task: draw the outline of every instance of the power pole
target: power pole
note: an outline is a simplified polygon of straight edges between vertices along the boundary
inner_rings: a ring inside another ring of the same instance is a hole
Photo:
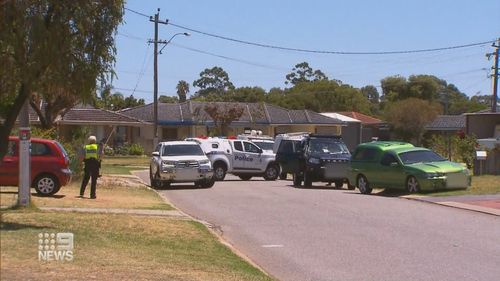
[[[491,109],[492,113],[497,111],[498,91],[498,82],[499,72],[498,74],[499,66],[499,54],[500,42],[500,38],[498,38],[496,44],[496,46],[494,42],[492,46],[496,48],[495,52],[487,54],[488,59],[492,56],[494,56],[494,67],[492,67],[493,71],[494,71],[492,76],[493,80],[493,96],[492,100]]]
[[[154,101],[153,118],[154,126],[153,145],[154,149],[158,143],[158,85],[158,43],[164,43],[158,41],[158,24],[160,23],[164,24],[168,24],[168,20],[162,21],[159,20],[159,15],[160,9],[158,8],[157,12],[154,17],[150,17],[150,21],[154,23],[155,29],[154,40],[149,40],[148,43],[154,43]]]
[[[18,206],[28,206],[30,203],[30,182],[31,164],[30,147],[31,131],[29,121],[29,103],[26,99],[19,115],[19,149],[18,147],[19,154],[19,174],[18,197]]]

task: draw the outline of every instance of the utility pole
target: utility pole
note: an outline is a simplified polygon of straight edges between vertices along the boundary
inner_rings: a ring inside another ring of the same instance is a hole
[[[499,54],[500,42],[500,38],[498,38],[496,44],[494,43],[491,45],[497,49],[492,53],[487,54],[488,59],[492,56],[494,56],[494,67],[492,67],[493,71],[493,76],[492,74],[493,82],[493,94],[491,108],[492,113],[497,111],[498,91],[498,82],[499,72],[498,74],[499,66]]]
[[[158,41],[158,24],[160,23],[164,24],[168,24],[168,20],[162,21],[159,20],[159,15],[160,9],[158,8],[157,12],[154,17],[150,17],[150,21],[155,23],[155,29],[154,40],[149,40],[148,43],[154,43],[154,102],[153,107],[154,105],[153,114],[154,129],[153,140],[153,148],[157,147],[158,141],[158,43],[163,43]]]
[[[31,162],[30,147],[31,131],[29,121],[29,104],[27,99],[23,106],[19,115],[19,154],[19,174],[18,197],[18,206],[28,206],[30,203],[30,184]]]

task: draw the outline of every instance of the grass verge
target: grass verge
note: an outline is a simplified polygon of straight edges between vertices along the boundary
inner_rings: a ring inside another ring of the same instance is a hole
[[[483,175],[481,176],[473,176],[472,179],[471,187],[465,190],[454,190],[434,192],[425,193],[422,195],[433,196],[445,196],[468,195],[476,195],[495,194],[500,193],[500,176],[488,175]]]
[[[138,209],[171,210],[174,208],[164,202],[157,193],[143,186],[137,187],[128,187],[113,185],[103,185],[98,183],[97,190],[97,199],[88,199],[90,190],[90,182],[87,187],[86,192],[86,198],[78,198],[80,188],[79,183],[75,182],[67,186],[62,187],[60,191],[53,196],[45,197],[38,196],[33,188],[31,199],[34,204],[39,207],[67,207],[90,208],[115,208]],[[0,205],[3,207],[8,207],[16,204],[17,200],[17,187],[0,187]]]
[[[272,280],[237,256],[224,246],[202,225],[196,222],[157,217],[143,217],[127,215],[40,212],[33,211],[28,212],[9,211],[1,213],[0,235],[1,257],[1,277],[6,280],[161,280]],[[38,233],[70,232],[74,234],[74,260],[62,262],[58,261],[38,261]]]
[[[148,169],[149,165],[150,158],[143,156],[131,157],[133,156],[127,157],[122,157],[118,156],[108,157],[107,156],[103,158],[101,169],[101,173],[105,175],[106,174],[120,174],[129,175],[132,173],[129,171]]]

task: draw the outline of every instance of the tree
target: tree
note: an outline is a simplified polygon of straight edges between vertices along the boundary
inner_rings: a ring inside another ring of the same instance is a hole
[[[113,36],[122,20],[124,4],[123,0],[98,1],[73,1],[40,0],[36,1],[4,1],[0,6],[0,65],[1,63],[0,80],[1,99],[0,116],[3,120],[0,129],[0,160],[6,154],[8,138],[23,104],[36,92],[46,100],[57,101],[57,94],[75,96],[81,99],[89,99],[94,95],[97,81],[103,84],[113,75],[112,68],[116,54],[114,37]]]
[[[141,99],[143,98],[137,100],[133,95],[128,96],[130,97],[125,98],[124,103],[124,108],[126,108],[130,108],[142,105],[146,104],[145,103],[144,99]],[[118,110],[123,109],[123,108],[118,108],[120,109],[115,109],[113,110]]]
[[[291,73],[287,74],[285,84],[289,84],[296,85],[300,83],[306,82],[310,82],[322,80],[328,80],[328,77],[320,70],[313,70],[306,61],[301,63],[296,64]]]
[[[184,102],[187,100],[187,96],[190,90],[189,87],[189,83],[183,80],[182,80],[180,81],[179,81],[176,87],[177,91],[177,93],[180,102]]]
[[[210,95],[214,95],[220,97],[226,93],[230,90],[234,89],[234,85],[230,81],[228,74],[220,67],[214,67],[210,69],[206,69],[200,73],[200,79],[194,81],[193,86],[200,88],[196,93],[198,97],[206,97]]]
[[[29,101],[31,108],[35,111],[39,118],[40,124],[43,129],[50,129],[54,127],[54,123],[58,116],[63,115],[67,111],[73,107],[78,103],[80,99],[75,95],[67,92],[63,89],[60,88],[51,90],[50,94],[42,95],[36,92],[32,94]]]
[[[380,112],[380,96],[376,87],[372,85],[367,85],[369,86],[362,87],[360,90],[363,95],[370,103],[370,111],[374,114],[378,115]]]
[[[266,94],[265,90],[259,87],[240,87],[230,92],[226,101],[241,102],[248,102],[252,103],[259,102],[263,102],[265,99]]]
[[[405,141],[415,142],[417,145],[421,143],[421,140],[425,130],[425,126],[435,119],[441,111],[441,106],[437,103],[415,98],[409,98],[404,100],[394,102],[389,105],[386,112],[386,119],[391,125],[395,133]]]
[[[204,112],[211,118],[214,123],[215,130],[212,135],[227,135],[229,132],[229,127],[232,122],[239,119],[243,114],[245,108],[235,103],[207,103],[203,108]],[[194,115],[200,118],[202,114],[199,107],[194,110]]]
[[[161,95],[160,97],[159,95],[158,101],[162,103],[178,103],[179,101],[178,97],[173,96],[169,96]]]

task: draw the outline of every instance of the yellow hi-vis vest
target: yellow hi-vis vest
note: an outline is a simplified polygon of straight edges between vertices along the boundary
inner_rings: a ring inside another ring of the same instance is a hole
[[[95,158],[97,161],[98,157],[98,145],[96,144],[87,144],[89,145],[85,145],[84,149],[85,153],[85,159]]]

